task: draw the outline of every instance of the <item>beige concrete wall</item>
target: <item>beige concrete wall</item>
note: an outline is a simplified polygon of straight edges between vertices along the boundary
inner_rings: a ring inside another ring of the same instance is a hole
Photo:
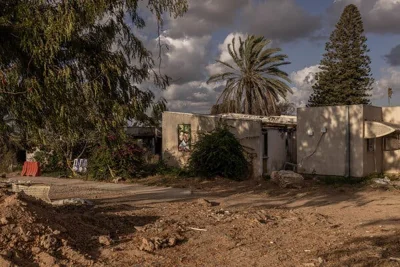
[[[361,140],[363,141],[363,176],[369,175],[373,173],[383,173],[383,148],[382,146],[383,142],[383,138],[376,138],[375,141],[375,151],[368,151],[367,146],[367,140],[365,139]],[[382,116],[382,108],[380,107],[368,106],[364,106],[364,113],[363,117],[364,121],[382,121],[383,117]]]
[[[190,156],[190,152],[182,152],[178,151],[178,124],[191,124],[191,131],[192,141],[194,141],[197,136],[197,130],[199,122],[198,117],[192,114],[176,113],[164,112],[162,116],[162,157],[166,164],[176,167],[184,167],[187,163]]]
[[[383,151],[383,172],[390,173],[394,173],[396,174],[400,173],[400,150],[396,150],[392,151]],[[384,107],[382,108],[383,120],[385,122],[392,123],[400,125],[400,107]]]
[[[163,150],[163,159],[168,165],[173,166],[182,167],[186,165],[190,157],[190,152],[178,152],[178,124],[191,124],[192,146],[198,139],[199,133],[211,132],[221,120],[214,116],[213,116],[168,112],[164,112],[162,124],[163,130],[163,138],[162,142]],[[232,126],[231,131],[237,137],[241,144],[245,147],[246,151],[253,155],[253,176],[257,178],[262,177],[262,147],[261,122],[254,120],[232,119],[224,119],[223,121],[230,126]]]
[[[277,129],[268,129],[268,150],[267,169],[267,173],[270,174],[274,171],[278,171],[282,169],[286,160],[287,151],[286,150],[286,133],[279,132],[279,130]]]
[[[260,121],[237,119],[239,120],[229,119],[225,119],[224,122],[228,125],[232,127],[231,131],[236,137],[240,142],[247,152],[251,155],[252,159],[252,167],[253,177],[257,179],[262,177],[263,172],[262,167],[263,149],[263,145],[262,126]]]
[[[365,176],[364,169],[364,147],[366,146],[366,142],[363,137],[364,137],[364,128],[363,115],[365,111],[366,106],[360,105],[353,105],[349,106],[350,126],[350,176],[355,177],[361,177]]]
[[[328,175],[343,176],[347,174],[348,167],[347,152],[347,106],[333,106],[329,107],[299,108],[297,112],[298,119],[297,134],[297,159],[299,166],[299,171],[305,173],[314,173],[322,175]],[[349,106],[350,124],[350,175],[354,177],[360,177],[364,175],[363,160],[363,106],[358,105],[356,106]],[[314,133],[311,137],[307,133],[311,129]],[[328,131],[324,134],[321,132],[324,127]]]

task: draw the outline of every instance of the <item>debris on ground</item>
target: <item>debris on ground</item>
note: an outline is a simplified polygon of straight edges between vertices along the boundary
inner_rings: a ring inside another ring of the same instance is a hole
[[[389,185],[391,184],[391,180],[387,177],[383,177],[385,178],[378,178],[371,180],[375,183],[381,185]]]
[[[206,199],[198,199],[197,201],[196,199],[196,203],[204,207],[210,207],[217,206],[220,204],[216,202],[212,202]]]
[[[6,173],[2,173],[1,175],[0,173],[0,178],[4,178],[3,179],[7,178],[7,177]]]
[[[126,181],[126,179],[121,177],[117,177],[113,179],[112,182],[114,183],[118,183]]]
[[[378,178],[372,179],[373,184],[373,188],[375,186],[388,189],[389,188],[400,188],[400,181],[398,180],[392,180],[387,177],[383,177],[385,178]]]
[[[157,188],[153,193],[135,194],[133,190],[114,190],[126,186],[98,183],[81,183],[67,181],[63,183],[52,183],[51,197],[55,199],[86,198],[97,204],[91,208],[86,205],[68,205],[56,206],[24,196],[23,192],[14,194],[0,188],[0,266],[91,266],[95,267],[114,266],[280,266],[398,266],[400,261],[398,248],[400,232],[399,219],[395,215],[400,204],[399,190],[376,190],[368,186],[363,187],[341,186],[335,187],[318,184],[306,179],[307,186],[299,190],[289,190],[272,186],[269,181],[254,194],[256,183],[248,182],[210,181],[203,185],[209,190],[195,189],[193,195],[182,197],[181,191],[176,194],[183,199],[172,201],[169,195],[161,194]],[[209,205],[216,201],[218,205]]]
[[[292,171],[289,171],[284,170],[280,171],[275,171],[271,173],[271,182],[275,183],[276,184],[282,188],[301,188],[303,185],[304,181],[304,177],[301,175]]]
[[[211,207],[213,206],[211,202],[205,199],[199,199],[196,201],[197,203],[198,204],[205,207]]]
[[[78,206],[85,205],[92,206],[93,204],[91,201],[80,198],[71,198],[69,199],[64,199],[52,201],[51,204],[54,206],[62,206],[71,205]]]
[[[103,235],[104,236],[99,236],[98,240],[100,244],[106,246],[110,246],[113,242],[113,241],[109,236]]]
[[[123,219],[117,217],[109,219],[103,214],[86,214],[81,211],[76,211],[69,209],[57,208],[45,202],[29,196],[23,192],[15,193],[2,189],[0,192],[0,249],[1,253],[0,258],[0,266],[89,266],[93,265],[93,260],[89,254],[92,250],[96,250],[100,246],[99,241],[107,246],[110,240],[104,237],[97,242],[89,237],[100,234],[105,235],[112,229],[117,229],[124,223]]]
[[[142,243],[139,248],[140,250],[149,252],[153,252],[153,251],[169,247],[174,247],[179,242],[183,241],[185,239],[181,238],[177,238],[173,237],[169,238],[162,238],[156,237],[154,238],[144,238],[142,239]]]

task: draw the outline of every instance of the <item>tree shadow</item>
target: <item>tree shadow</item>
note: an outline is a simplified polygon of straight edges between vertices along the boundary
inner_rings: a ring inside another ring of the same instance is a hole
[[[36,208],[37,214],[37,220],[34,222],[40,226],[41,223],[53,231],[53,234],[56,238],[59,245],[57,250],[52,250],[46,251],[51,255],[59,260],[69,262],[75,262],[76,266],[82,266],[91,261],[95,263],[99,260],[101,253],[100,248],[104,245],[99,242],[99,236],[106,236],[110,237],[112,241],[111,248],[123,242],[123,237],[130,236],[135,233],[135,226],[143,226],[153,223],[160,218],[157,216],[145,216],[127,215],[125,212],[119,213],[108,207],[71,206],[59,207],[43,206],[43,203],[39,203],[40,209]],[[39,266],[32,262],[28,263],[26,257],[22,258],[14,257],[14,262],[20,266]],[[31,253],[30,251],[24,251],[23,253],[15,255],[27,255]],[[54,231],[60,232],[54,235]],[[34,254],[29,257],[33,258]]]
[[[387,235],[383,235],[360,237],[355,238],[340,245],[321,255],[326,261],[326,266],[400,266],[400,252],[399,248],[400,244],[400,237],[398,233]]]

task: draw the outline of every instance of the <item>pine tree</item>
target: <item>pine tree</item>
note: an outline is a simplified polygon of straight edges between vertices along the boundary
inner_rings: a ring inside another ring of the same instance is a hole
[[[313,92],[309,100],[308,106],[321,106],[363,104],[370,104],[369,93],[372,89],[373,80],[370,67],[371,60],[367,54],[369,50],[366,43],[367,39],[364,34],[363,24],[360,12],[356,6],[351,4],[347,6],[342,14],[340,19],[330,37],[330,41],[326,45],[326,51],[320,64],[321,71],[316,76],[317,81],[313,88]]]

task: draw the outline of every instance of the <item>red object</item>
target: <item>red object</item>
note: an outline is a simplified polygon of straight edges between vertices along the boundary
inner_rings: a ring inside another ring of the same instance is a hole
[[[23,176],[26,176],[28,164],[28,162],[24,162],[23,168],[21,172],[22,177]]]
[[[36,177],[41,175],[40,167],[40,163],[38,162],[26,162],[28,161],[24,162],[23,168],[21,174],[23,176],[31,176]]]

